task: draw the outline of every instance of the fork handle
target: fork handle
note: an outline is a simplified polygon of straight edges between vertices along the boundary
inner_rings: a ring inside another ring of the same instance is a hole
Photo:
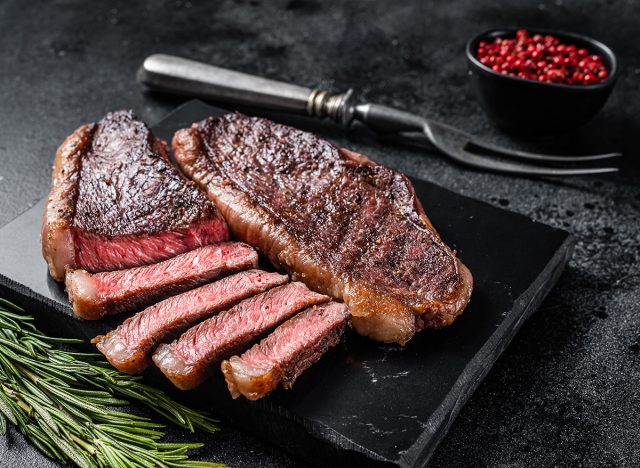
[[[251,75],[180,57],[162,54],[155,54],[146,58],[138,74],[139,82],[155,90],[203,98],[226,103],[259,107],[279,111],[306,114],[309,98],[313,89]]]
[[[327,117],[346,127],[351,123],[352,116],[344,112],[353,108],[351,101],[351,90],[341,94],[333,94],[317,89],[309,88],[239,72],[184,58],[162,54],[155,54],[146,58],[139,70],[137,78],[140,83],[152,90],[211,100],[216,102],[290,113],[306,115],[319,118]]]
[[[426,121],[421,117],[417,115],[387,106],[370,103],[364,104],[356,105],[354,109],[354,119],[358,120],[368,126],[371,130],[381,133],[393,133],[411,131],[422,131]]]

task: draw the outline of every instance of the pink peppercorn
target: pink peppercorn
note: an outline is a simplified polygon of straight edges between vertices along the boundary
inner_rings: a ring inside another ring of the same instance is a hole
[[[544,36],[537,34],[531,36],[528,31],[522,29],[517,31],[514,39],[497,37],[493,42],[481,41],[478,46],[477,57],[481,63],[491,68],[497,72],[520,78],[553,83],[586,85],[598,83],[607,79],[609,75],[601,55],[589,54],[585,48],[579,48],[572,44],[562,44],[558,38],[551,35]]]

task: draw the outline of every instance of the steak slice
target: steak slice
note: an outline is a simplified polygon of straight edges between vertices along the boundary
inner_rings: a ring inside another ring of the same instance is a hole
[[[354,326],[359,333],[379,340],[404,344],[422,327],[440,328],[449,324],[465,309],[472,290],[472,278],[469,271],[443,242],[431,224],[407,176],[374,163],[364,156],[337,147],[309,133],[259,118],[252,118],[236,113],[207,119],[175,134],[173,141],[174,155],[183,172],[203,188],[221,211],[235,236],[264,252],[275,265],[291,272],[294,280],[304,281],[310,288],[343,300],[349,308]]]
[[[56,153],[52,176],[52,187],[45,209],[42,230],[42,250],[52,277],[58,281],[63,281],[66,267],[81,268],[91,272],[110,271],[157,262],[207,244],[228,240],[228,230],[224,220],[215,207],[194,184],[183,177],[169,160],[165,143],[155,137],[144,123],[138,121],[129,110],[107,114],[100,122],[83,125],[65,140]]]
[[[303,283],[295,282],[271,290],[243,301],[234,307],[208,319],[184,333],[180,338],[170,344],[159,345],[153,356],[153,360],[163,373],[179,388],[185,390],[194,388],[204,381],[221,361],[240,351],[272,328],[306,307],[328,301],[329,297],[310,291]]]
[[[240,356],[234,356],[222,362],[221,367],[231,394],[234,399],[241,395],[251,400],[257,400],[280,386],[289,390],[301,374],[324,355],[328,349],[336,345],[340,340],[349,322],[349,315],[345,304],[331,303],[310,307],[278,327],[267,337]]]
[[[257,270],[248,270],[224,278],[218,281],[169,298],[148,308],[123,322],[119,327],[105,335],[97,336],[92,341],[116,369],[129,374],[137,374],[143,372],[151,362],[151,356],[158,343],[174,338],[196,323],[222,310],[227,309],[242,300],[288,282],[288,276]]]
[[[231,242],[205,246],[179,255],[159,263],[129,269],[91,274],[84,270],[69,271],[66,276],[66,287],[74,312],[84,319],[95,320],[111,314],[132,310],[155,302],[169,296],[207,283],[223,274],[257,267],[258,254],[252,247],[242,243]]]

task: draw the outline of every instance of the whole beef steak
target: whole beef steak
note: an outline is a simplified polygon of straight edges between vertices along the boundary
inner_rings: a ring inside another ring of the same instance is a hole
[[[131,111],[108,113],[100,122],[83,125],[65,140],[56,153],[52,177],[52,187],[45,210],[42,229],[42,249],[52,277],[59,281],[64,280],[65,268],[82,268],[91,272],[108,271],[157,262],[203,245],[227,240],[229,236],[226,223],[215,207],[193,183],[184,178],[170,162],[164,142],[156,138],[144,123],[137,120]]]
[[[364,156],[339,148],[315,135],[259,118],[251,118],[237,113],[207,119],[175,134],[172,145],[175,157],[183,172],[202,187],[224,215],[233,234],[239,239],[261,250],[274,264],[291,272],[295,280],[303,281],[312,289],[343,300],[348,305],[354,327],[359,333],[379,340],[404,344],[422,327],[438,328],[450,324],[465,308],[472,290],[472,275],[441,239],[429,221],[408,179],[402,174],[374,163]]]

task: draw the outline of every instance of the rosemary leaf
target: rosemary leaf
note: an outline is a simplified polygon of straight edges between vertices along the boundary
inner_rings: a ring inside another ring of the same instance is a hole
[[[41,390],[34,384],[29,380],[27,379],[20,383],[24,386],[26,390],[38,398],[42,401],[47,401],[51,402],[51,400],[47,394],[46,394]]]
[[[171,465],[182,468],[225,468],[225,465],[223,464],[201,461],[186,460],[179,464]]]
[[[34,398],[26,394],[20,396],[31,406],[31,407],[40,418],[48,427],[50,429],[57,433],[59,432],[59,428],[51,414],[47,410],[44,406],[40,405],[38,401]]]
[[[114,395],[111,392],[107,391],[93,390],[95,389],[74,388],[72,387],[68,389],[68,392],[80,397],[105,398],[110,398]]]
[[[212,432],[218,430],[215,420],[204,414],[173,401],[160,391],[141,382],[139,377],[122,374],[112,368],[101,355],[94,353],[81,353],[55,348],[54,344],[79,344],[80,340],[52,338],[42,334],[32,323],[33,319],[16,306],[0,297],[0,434],[6,434],[7,421],[17,427],[44,455],[63,463],[72,463],[80,467],[149,467],[184,468],[221,467],[215,463],[188,460],[187,452],[203,445],[199,444],[159,442],[164,436],[163,425],[144,417],[111,408],[129,404],[130,400],[138,401],[173,422],[192,431],[197,428]]]
[[[156,447],[166,450],[187,449],[191,450],[192,449],[199,449],[205,445],[201,443],[158,443]]]
[[[43,453],[47,456],[53,459],[62,460],[65,458],[53,445],[48,437],[36,426],[26,426],[24,429],[24,433],[29,437],[32,443]]]
[[[112,424],[102,424],[98,427],[103,428],[107,428],[107,430],[126,430],[126,432],[136,434],[142,435],[153,438],[160,438],[164,433],[160,431],[152,429],[129,426],[125,426]],[[189,447],[194,446],[193,448],[199,448],[199,445],[200,444],[190,444],[180,443],[179,446],[182,447],[187,446]],[[158,446],[163,444],[155,444]],[[197,445],[198,447],[194,447]]]
[[[105,410],[98,406],[90,403],[85,399],[78,398],[70,394],[63,389],[57,387],[46,381],[42,381],[41,386],[48,391],[67,403],[85,411],[90,414],[99,415],[106,415]]]
[[[13,411],[6,399],[6,394],[0,391],[0,411],[13,425],[17,425],[18,423]]]
[[[2,368],[3,372],[4,372],[11,375],[15,375],[19,373],[19,372],[11,360],[6,358],[4,355],[0,354],[0,365]]]
[[[156,441],[152,438],[134,434],[129,432],[125,430],[121,430],[111,427],[107,425],[102,425],[101,430],[107,433],[113,437],[113,438],[122,440],[124,442],[129,441],[134,442],[138,445],[143,446],[149,449],[154,449],[156,446]]]
[[[29,316],[25,316],[21,315],[26,311],[20,307],[5,299],[0,297],[0,305],[4,309],[3,316],[14,318],[20,321],[32,321],[33,317]],[[11,314],[11,310],[18,312],[20,315]]]
[[[107,445],[101,442],[98,445],[100,452],[104,455],[108,462],[109,466],[117,467],[121,465],[120,461],[117,456],[111,448]]]
[[[71,427],[78,428],[82,427],[85,423],[72,415],[59,408],[55,407],[51,407],[49,410],[53,418],[61,424],[67,427]]]
[[[38,424],[42,430],[65,455],[80,468],[91,468],[93,464],[87,458],[83,453],[79,451],[76,447],[66,440],[60,437],[55,433],[45,424]],[[38,417],[36,420],[40,422]]]
[[[110,398],[92,397],[86,397],[86,401],[92,404],[97,404],[109,406],[125,406],[130,403],[127,400],[119,399],[111,397]]]
[[[0,338],[0,344],[7,346],[17,353],[22,355],[27,354],[25,355],[30,355],[34,354],[32,352],[28,352],[22,345],[22,343],[10,341],[9,339]]]

